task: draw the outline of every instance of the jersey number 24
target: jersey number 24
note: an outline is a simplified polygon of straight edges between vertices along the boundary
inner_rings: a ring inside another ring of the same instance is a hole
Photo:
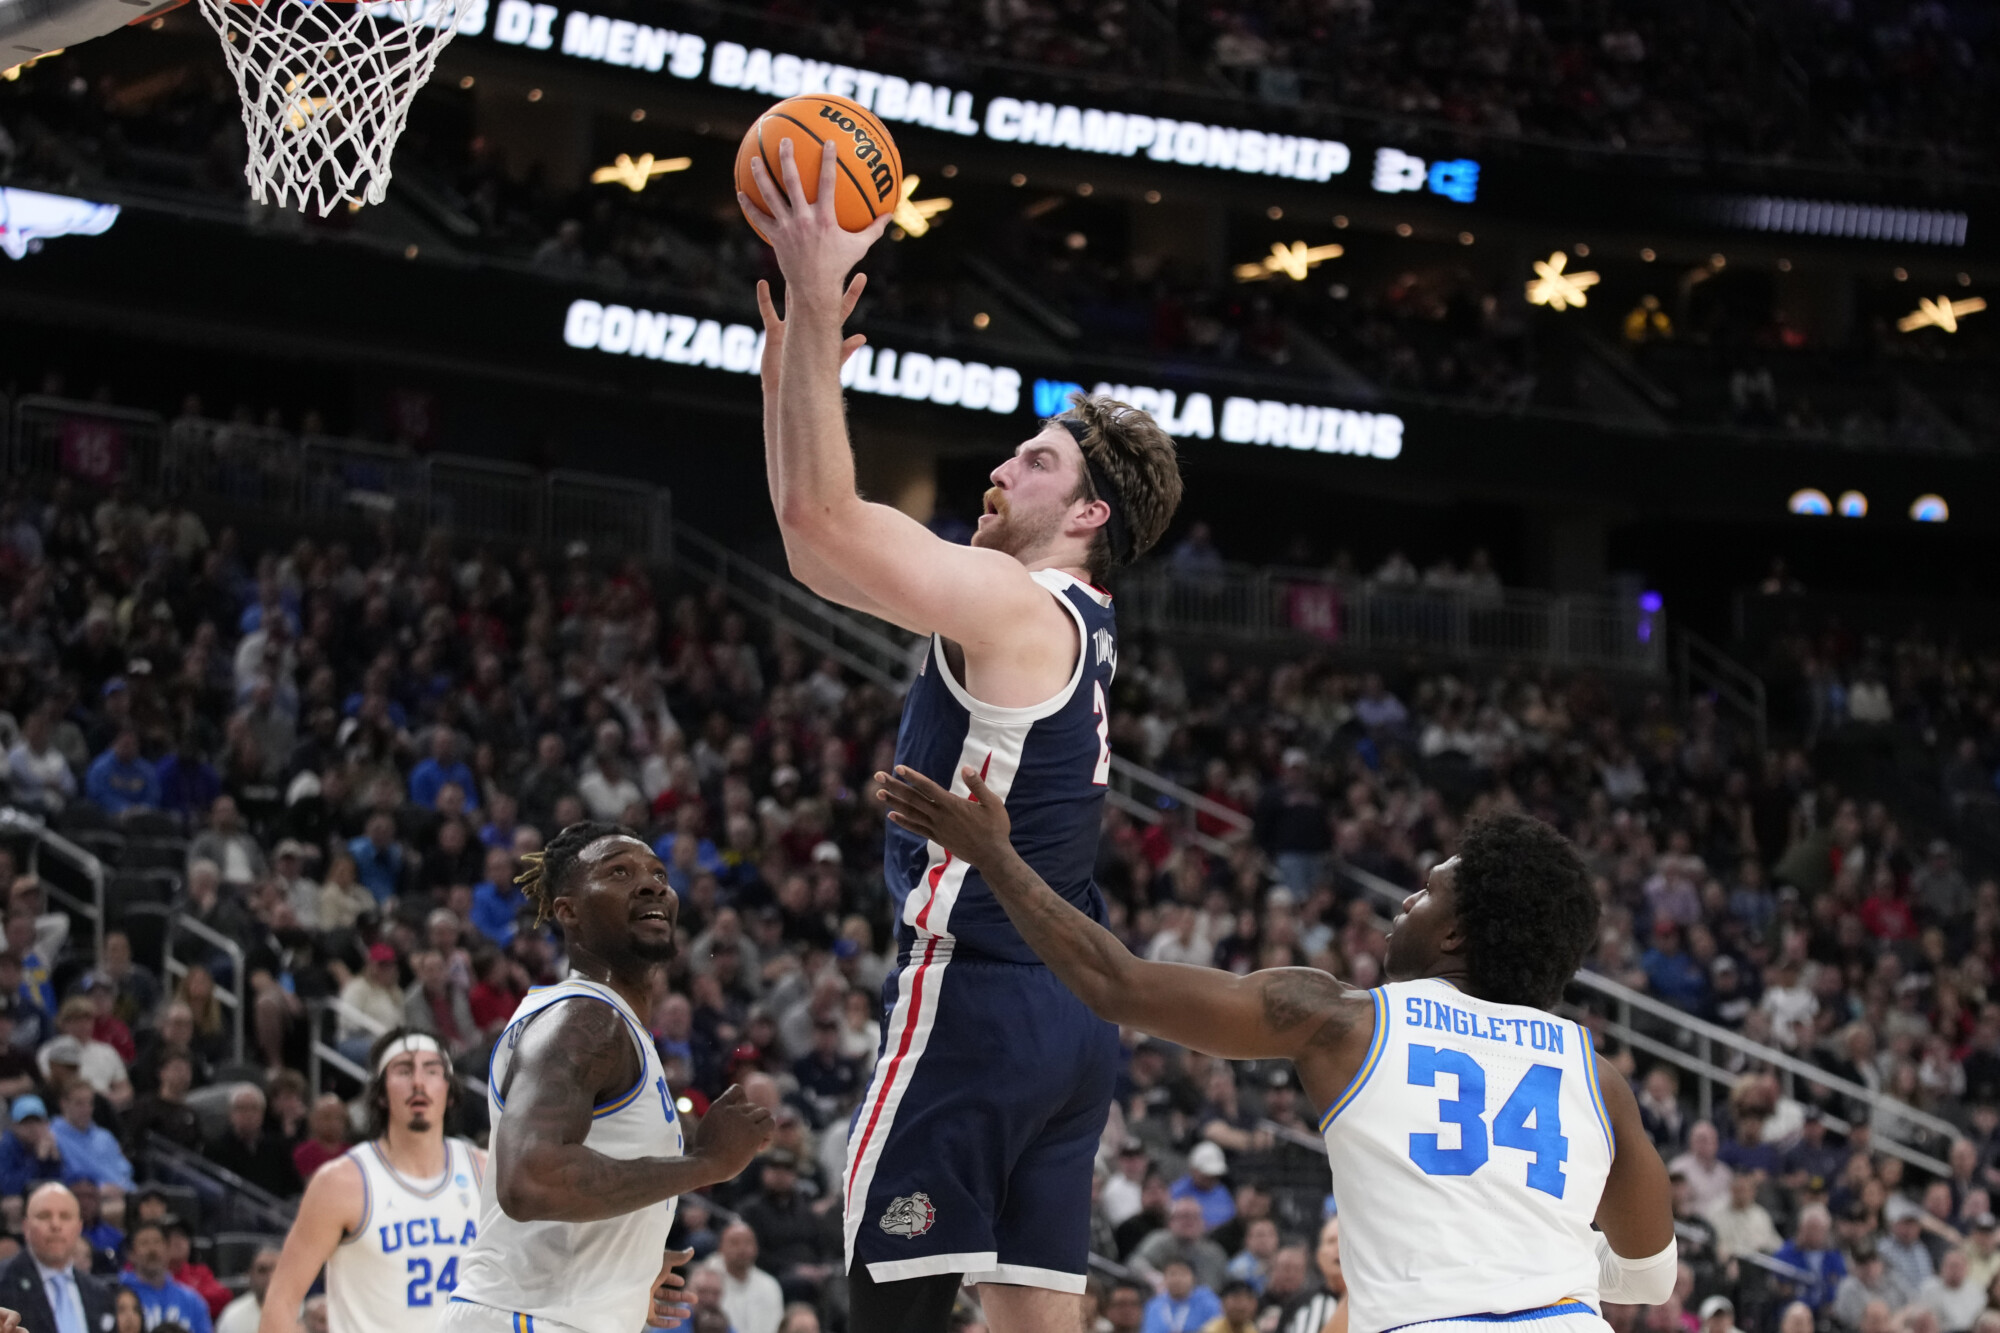
[[[408,1261],[407,1270],[411,1276],[406,1291],[408,1307],[427,1307],[433,1304],[434,1294],[448,1297],[455,1290],[457,1283],[456,1267],[457,1259],[454,1255],[436,1275],[434,1281],[432,1263],[428,1258],[413,1258]]]
[[[1412,1044],[1409,1050],[1408,1083],[1413,1086],[1434,1087],[1439,1073],[1457,1076],[1458,1097],[1440,1100],[1439,1121],[1458,1127],[1459,1147],[1441,1147],[1438,1133],[1411,1133],[1408,1140],[1411,1160],[1427,1174],[1435,1176],[1470,1176],[1486,1164],[1490,1153],[1486,1113],[1486,1071],[1472,1056],[1460,1050]],[[1531,1153],[1526,1175],[1527,1186],[1562,1199],[1567,1181],[1561,1165],[1568,1159],[1568,1140],[1560,1130],[1561,1067],[1542,1064],[1531,1065],[1492,1120],[1490,1143]]]

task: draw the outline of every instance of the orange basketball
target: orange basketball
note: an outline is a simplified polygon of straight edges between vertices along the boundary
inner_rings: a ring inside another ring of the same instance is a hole
[[[808,201],[816,202],[825,145],[835,151],[838,168],[835,179],[837,216],[843,228],[853,233],[863,230],[877,217],[893,211],[900,199],[903,171],[899,151],[883,123],[855,101],[835,95],[813,94],[790,98],[773,106],[753,123],[740,145],[735,166],[736,187],[762,208],[765,203],[750,169],[754,158],[761,156],[770,179],[781,188],[783,181],[778,145],[786,139],[792,140],[797,170]]]

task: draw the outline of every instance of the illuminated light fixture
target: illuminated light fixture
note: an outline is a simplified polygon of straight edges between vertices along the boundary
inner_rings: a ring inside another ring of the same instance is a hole
[[[1010,184],[1018,188],[1025,186],[1027,182],[1027,178],[1024,173],[1015,172],[1010,177]]]
[[[41,61],[51,59],[63,53],[65,48],[59,48],[0,71],[0,80],[11,82],[17,81],[24,70],[31,68]],[[159,26],[157,21],[155,27]]]
[[[542,100],[543,94],[542,90],[538,88],[531,88],[527,95],[527,100],[532,103],[537,103]]]
[[[1273,221],[1281,220],[1283,216],[1283,209],[1279,206],[1273,205],[1266,209],[1266,218]]]
[[[1727,261],[1726,256],[1720,253],[1713,253],[1709,259],[1709,266],[1713,269],[1718,271],[1726,267]]]
[[[1080,251],[1088,247],[1088,237],[1080,231],[1073,231],[1065,236],[1065,246],[1072,251]]]
[[[1909,515],[1912,520],[1923,523],[1942,523],[1948,521],[1949,509],[1945,499],[1935,494],[1926,494],[1918,497],[1910,504]]]
[[[1892,270],[1892,275],[1897,282],[1904,282],[1908,280],[1909,275],[1906,268],[1899,266]]]
[[[981,311],[974,314],[971,321],[974,327],[982,330],[988,327],[991,321],[990,316],[987,312]]]
[[[1304,281],[1310,269],[1325,261],[1344,255],[1344,247],[1338,244],[1309,247],[1301,240],[1288,245],[1273,242],[1270,254],[1261,260],[1236,266],[1235,275],[1240,282],[1258,281],[1282,273],[1296,281]]]
[[[1963,287],[1967,287],[1971,285],[1971,277],[1969,273],[1961,272],[1956,275],[1957,284]]]
[[[1835,508],[1839,516],[1846,518],[1864,518],[1868,511],[1868,501],[1866,495],[1853,489],[1842,493],[1838,498]]]
[[[416,244],[411,244],[406,247],[404,253],[406,260],[413,260],[417,258],[419,254],[419,248]]]
[[[1780,272],[1791,272],[1793,266],[1791,261],[1787,258],[1782,257],[1777,260],[1776,266]]]
[[[458,85],[461,90],[469,90],[475,86],[475,78],[471,75],[467,75],[460,78]]]
[[[955,178],[958,173],[958,168],[953,164],[946,164],[941,169],[941,174],[948,179]]]
[[[1588,257],[1590,253],[1590,248],[1588,244],[1579,242],[1572,247],[1574,254],[1579,257]]]
[[[1656,251],[1650,247],[1644,247],[1639,252],[1639,257],[1645,262],[1650,263],[1655,261],[1657,257]]]
[[[591,180],[594,184],[620,184],[635,193],[642,192],[653,177],[686,170],[691,164],[691,158],[683,157],[656,159],[649,152],[635,159],[621,152],[611,165],[592,171]]]
[[[952,208],[952,200],[948,198],[918,200],[913,197],[921,178],[913,174],[904,177],[898,202],[893,213],[894,223],[910,236],[919,237],[928,233],[933,217]]]
[[[1398,223],[1395,228],[1396,234],[1400,237],[1407,238],[1414,234],[1412,224],[1406,223]]]
[[[1338,229],[1346,229],[1350,224],[1349,219],[1344,215],[1335,215],[1332,219],[1333,226]]]
[[[1461,245],[1470,246],[1474,244],[1476,239],[1473,233],[1465,231],[1458,233],[1458,240]]]
[[[1158,190],[1150,189],[1145,192],[1144,197],[1145,201],[1150,204],[1156,204],[1161,202],[1162,195]]]
[[[284,94],[293,99],[285,110],[285,119],[288,129],[294,132],[302,130],[307,122],[319,114],[330,102],[329,98],[300,95],[295,97],[304,81],[305,76],[301,74],[292,77],[285,85]]]
[[[1796,515],[1813,516],[1829,516],[1832,512],[1832,505],[1825,493],[1815,488],[1803,488],[1794,492],[1788,499],[1787,506],[1789,512]]]
[[[630,118],[633,123],[642,123],[646,118],[646,111],[642,108],[635,108],[630,114]]]
[[[1581,308],[1587,305],[1586,290],[1600,282],[1600,275],[1594,271],[1566,272],[1567,255],[1557,250],[1546,260],[1536,261],[1532,267],[1538,276],[1526,284],[1526,298],[1531,304],[1548,306],[1558,311],[1573,307]]]
[[[1088,182],[1082,182],[1076,187],[1078,195],[1082,197],[1090,197],[1094,192],[1094,188],[1092,184]]]
[[[1897,328],[1906,333],[1927,327],[1936,327],[1947,333],[1956,333],[1960,316],[1981,312],[1988,307],[1984,298],[1974,297],[1955,302],[1942,295],[1935,299],[1920,298],[1917,310],[1899,319]]]

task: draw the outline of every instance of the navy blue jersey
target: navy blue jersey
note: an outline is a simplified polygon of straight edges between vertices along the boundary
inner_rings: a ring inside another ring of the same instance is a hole
[[[1080,650],[1072,677],[1062,692],[1039,705],[1009,709],[980,703],[952,675],[939,637],[934,635],[923,666],[906,696],[895,760],[966,796],[969,792],[959,770],[968,765],[1005,801],[1011,819],[1013,847],[1056,893],[1100,923],[1105,919],[1104,904],[1093,877],[1109,769],[1107,701],[1116,665],[1115,619],[1109,595],[1056,570],[1041,570],[1031,576],[1068,610],[1078,626]],[[950,942],[955,952],[1020,963],[1039,963],[980,876],[943,849],[889,823],[884,873],[897,911],[899,953],[906,958],[917,943],[932,939]]]

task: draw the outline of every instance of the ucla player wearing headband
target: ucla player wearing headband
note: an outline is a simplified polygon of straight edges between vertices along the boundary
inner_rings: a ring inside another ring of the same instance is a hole
[[[682,1125],[655,1046],[640,1018],[652,972],[675,957],[678,902],[659,857],[629,830],[610,824],[580,822],[562,830],[519,878],[539,915],[562,928],[572,971],[563,982],[529,992],[496,1043],[488,1079],[493,1164],[479,1191],[478,1234],[463,1262],[442,1327],[463,1333],[637,1333],[642,1327],[671,1328],[688,1315],[674,1268],[689,1261],[692,1252],[665,1250],[678,1195],[734,1178],[770,1140],[773,1117],[733,1086],[711,1104],[684,1153]]]
[[[428,1333],[440,1327],[440,1317],[459,1281],[460,1264],[477,1234],[479,1184],[485,1169],[485,1154],[465,1140],[446,1138],[443,1121],[458,1095],[450,1058],[435,1036],[401,1027],[380,1037],[371,1050],[367,1140],[318,1170],[309,1182],[263,1304],[258,1333],[299,1333],[301,1304],[323,1266],[326,1272],[330,1333]]]
[[[1317,1103],[1340,1211],[1340,1260],[1349,1295],[1333,1322],[1348,1333],[1467,1333],[1470,1326],[1507,1323],[1510,1333],[1608,1333],[1602,1303],[1657,1305],[1672,1292],[1678,1269],[1668,1175],[1642,1126],[1634,1095],[1580,1025],[1549,1013],[1595,938],[1599,906],[1577,853],[1549,826],[1516,814],[1471,821],[1454,855],[1431,870],[1424,887],[1406,897],[1389,936],[1384,985],[1361,992],[1314,968],[1279,968],[1238,976],[1221,970],[1144,961],[1051,890],[1013,848],[1001,795],[968,771],[969,800],[900,765],[894,778],[878,774],[894,823],[974,863],[1036,954],[1098,1015],[1227,1059],[1290,1059]]]

